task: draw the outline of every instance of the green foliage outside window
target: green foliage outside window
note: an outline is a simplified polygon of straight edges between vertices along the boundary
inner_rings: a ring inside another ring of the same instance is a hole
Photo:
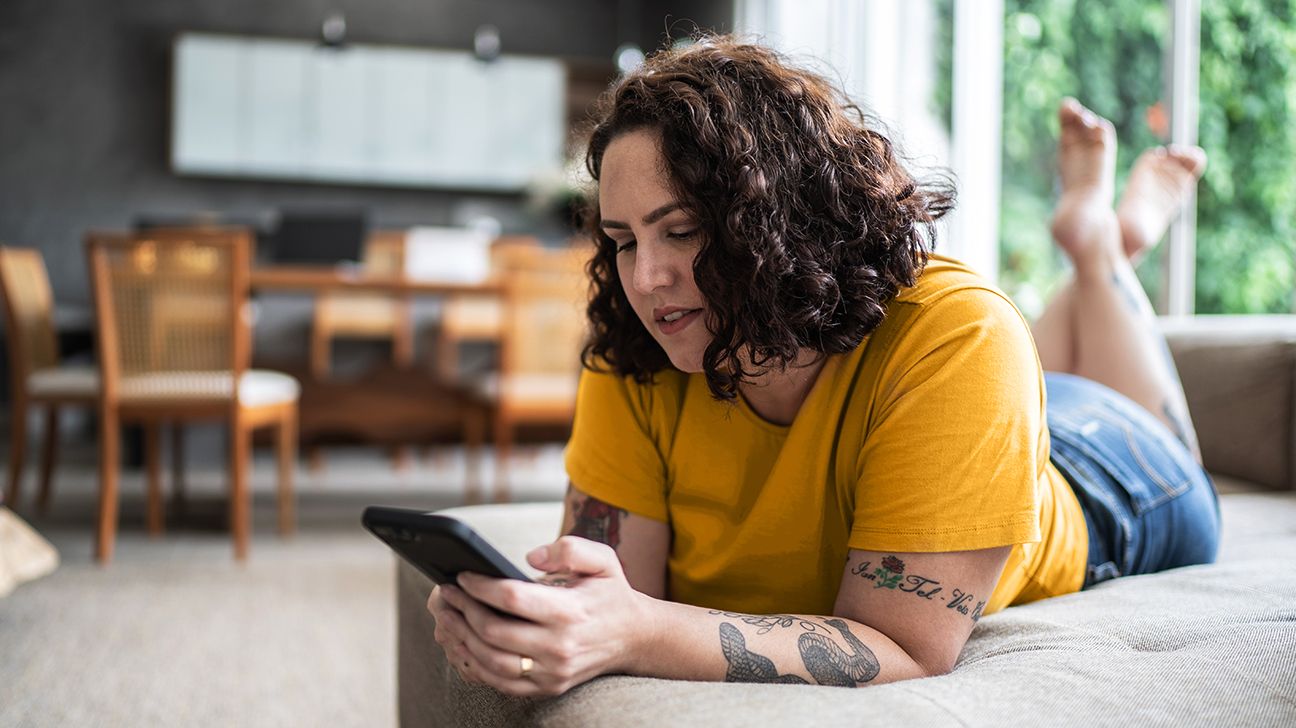
[[[1117,194],[1133,161],[1141,150],[1164,142],[1163,70],[1164,50],[1171,41],[1171,15],[1166,0],[1005,0],[1002,193],[1000,231],[1001,286],[1031,315],[1037,315],[1046,298],[1066,276],[1066,260],[1049,240],[1048,225],[1056,195],[1057,105],[1069,94],[1114,122],[1119,140]],[[1208,0],[1202,3],[1199,142],[1211,160],[1198,192],[1196,309],[1200,313],[1288,312],[1293,308],[1296,260],[1296,66],[1296,0]],[[948,120],[951,106],[952,2],[940,0],[942,71],[934,102]],[[1147,257],[1139,272],[1153,300],[1159,300],[1164,249]]]

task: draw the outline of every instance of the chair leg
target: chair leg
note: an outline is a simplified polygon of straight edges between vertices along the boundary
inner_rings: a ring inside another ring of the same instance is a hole
[[[330,370],[330,350],[331,338],[328,332],[324,331],[317,320],[312,328],[311,341],[310,372],[315,381],[323,381],[328,378]]]
[[[40,488],[37,506],[40,513],[44,514],[48,512],[52,488],[52,475],[57,455],[59,428],[59,406],[51,404],[47,408],[45,434],[42,446],[42,457],[40,479]]]
[[[399,445],[391,448],[390,453],[393,470],[400,472],[408,470],[412,462],[412,453],[411,448],[407,445]]]
[[[311,333],[310,371],[312,379],[318,383],[327,380],[330,370],[331,337],[329,332],[321,325],[321,318],[320,306],[325,304],[317,300],[315,318]],[[322,449],[317,445],[313,444],[307,447],[307,455],[308,467],[311,472],[317,474],[323,470],[324,464]]]
[[[482,407],[474,403],[466,406],[464,417],[465,463],[466,474],[465,491],[465,504],[472,505],[481,502],[481,452],[484,436],[486,415]]]
[[[508,477],[508,462],[511,450],[513,430],[513,423],[506,413],[497,409],[495,416],[493,436],[495,440],[496,464],[494,503],[506,503],[510,501]]]
[[[248,486],[250,441],[251,433],[236,416],[230,425],[230,450],[229,473],[231,485],[230,492],[230,523],[236,560],[244,561],[247,555],[250,529],[250,506],[251,494]]]
[[[307,468],[314,474],[318,474],[323,471],[325,464],[322,448],[318,445],[308,445],[306,449],[307,451]]]
[[[171,449],[171,482],[176,514],[183,517],[187,511],[187,502],[185,478],[184,430],[180,423],[174,423],[170,429]]]
[[[413,367],[414,359],[414,345],[412,333],[412,327],[406,310],[401,322],[393,332],[392,347],[393,365],[404,372]],[[412,450],[408,445],[401,445],[392,449],[391,457],[394,471],[405,471],[410,467],[413,459]],[[408,301],[402,303],[408,310]]]
[[[147,489],[147,501],[146,514],[147,530],[150,536],[155,538],[161,535],[164,529],[164,508],[161,479],[161,446],[160,439],[161,424],[155,421],[145,423],[144,437]]]
[[[100,422],[99,483],[100,488],[99,499],[97,532],[95,556],[100,564],[106,565],[111,561],[114,549],[118,510],[118,478],[120,435],[120,424],[114,412],[101,411]]]
[[[278,511],[280,536],[291,536],[295,529],[295,506],[293,492],[293,476],[296,464],[297,444],[297,410],[295,404],[288,408],[278,427],[277,452],[278,468]]]
[[[8,484],[5,501],[10,509],[18,510],[21,480],[21,473],[24,463],[27,440],[27,414],[28,403],[22,394],[16,393],[13,404],[11,420],[11,442],[9,456]]]

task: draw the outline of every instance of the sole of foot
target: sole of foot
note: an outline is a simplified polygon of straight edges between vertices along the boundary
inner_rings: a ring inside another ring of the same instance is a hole
[[[1171,223],[1182,211],[1206,167],[1207,157],[1200,147],[1171,145],[1147,149],[1136,160],[1117,208],[1124,252],[1131,261],[1137,261],[1160,241]]]

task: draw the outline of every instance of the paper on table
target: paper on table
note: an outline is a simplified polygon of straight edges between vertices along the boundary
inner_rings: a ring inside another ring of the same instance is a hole
[[[411,228],[407,231],[405,249],[405,272],[407,277],[414,280],[425,280],[476,283],[484,282],[490,275],[490,260],[489,249],[493,237],[489,232],[464,228],[420,226]]]

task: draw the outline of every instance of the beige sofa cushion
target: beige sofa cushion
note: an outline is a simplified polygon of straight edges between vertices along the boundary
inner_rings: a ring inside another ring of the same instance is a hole
[[[431,584],[413,569],[401,566],[399,577],[399,705],[402,726],[462,725],[631,726],[899,725],[916,726],[989,725],[1019,726],[1252,725],[1296,725],[1296,568],[1296,494],[1245,493],[1222,497],[1225,529],[1220,563],[1115,580],[1083,592],[1009,609],[981,620],[951,675],[853,690],[832,687],[685,682],[613,676],[596,679],[554,700],[508,699],[488,688],[463,683],[442,659],[424,603]],[[529,548],[555,535],[561,514],[560,503],[454,509],[448,512],[470,522],[516,563]]]
[[[1271,316],[1203,316],[1159,319],[1160,328],[1165,334],[1186,391],[1190,413],[1199,436],[1204,461],[1209,471],[1246,480],[1266,488],[1278,490],[1296,489],[1296,462],[1293,455],[1296,437],[1296,316],[1279,315]]]

